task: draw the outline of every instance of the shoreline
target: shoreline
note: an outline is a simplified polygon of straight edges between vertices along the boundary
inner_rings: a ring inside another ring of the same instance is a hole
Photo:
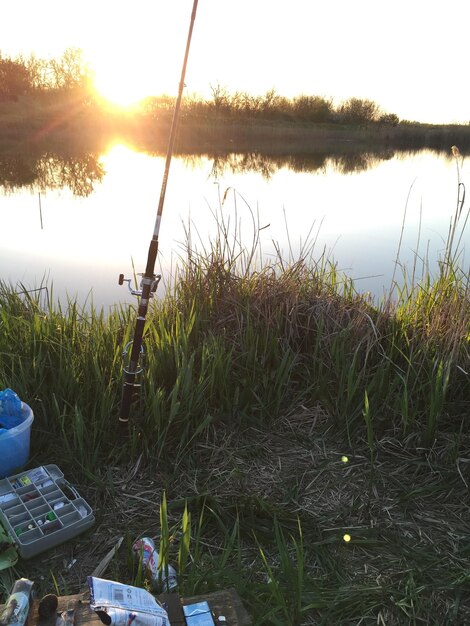
[[[361,125],[349,125],[334,123],[319,123],[291,120],[273,120],[249,117],[211,116],[202,117],[183,111],[179,125],[174,154],[195,154],[245,152],[257,152],[268,155],[309,154],[327,151],[334,154],[340,154],[363,151],[410,150],[430,149],[449,153],[452,146],[457,145],[462,154],[470,153],[470,125],[436,125],[401,122],[394,126],[378,122]],[[118,113],[75,102],[40,104],[30,101],[22,103],[0,103],[0,153],[45,150],[60,146],[71,149],[99,150],[112,139],[119,138],[151,152],[166,153],[171,117],[170,110],[158,115],[139,113]]]

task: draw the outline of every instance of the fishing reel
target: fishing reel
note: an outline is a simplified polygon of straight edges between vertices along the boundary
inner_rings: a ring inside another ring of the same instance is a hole
[[[133,289],[131,286],[131,280],[133,279],[124,278],[124,274],[119,274],[118,284],[122,286],[124,282],[127,282],[130,293],[135,296],[142,297],[142,286],[146,280],[150,281],[150,297],[153,297],[153,295],[156,291],[159,283],[161,279],[161,275],[156,275],[154,274],[152,279],[146,279],[144,274],[137,274],[142,277],[140,284],[140,289]]]

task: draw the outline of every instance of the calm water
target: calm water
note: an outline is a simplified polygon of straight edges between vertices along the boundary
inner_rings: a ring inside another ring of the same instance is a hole
[[[160,233],[160,266],[156,269],[169,277],[183,251],[187,231],[190,227],[193,246],[200,249],[215,237],[218,220],[249,248],[258,230],[261,254],[270,259],[278,247],[286,260],[306,245],[314,243],[313,258],[325,254],[337,263],[337,268],[356,280],[357,291],[369,291],[379,299],[390,286],[405,215],[399,263],[411,271],[417,253],[419,275],[426,258],[432,271],[444,251],[450,221],[457,204],[457,166],[450,157],[426,151],[379,160],[362,157],[349,163],[333,158],[272,161],[257,157],[232,156],[229,161],[215,161],[207,157],[173,158]],[[46,281],[52,288],[54,298],[66,303],[66,295],[106,308],[120,302],[135,302],[125,286],[116,284],[120,272],[129,277],[144,270],[149,242],[153,229],[165,158],[148,155],[116,143],[98,157],[79,160],[44,157],[29,167],[16,161],[2,178],[4,185],[0,190],[0,278],[15,285],[35,289]],[[469,231],[462,239],[462,267],[468,267]],[[464,162],[461,171],[462,181],[470,180],[469,166]]]

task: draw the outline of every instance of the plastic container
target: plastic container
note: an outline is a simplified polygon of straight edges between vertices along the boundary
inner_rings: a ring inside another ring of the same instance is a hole
[[[31,427],[34,419],[33,411],[27,404],[23,403],[22,408],[22,412],[24,416],[22,423],[15,427],[4,431],[0,434],[0,478],[3,478],[14,473],[25,465],[29,459]]]
[[[68,540],[88,529],[94,522],[94,516],[91,508],[74,487],[65,479],[61,470],[55,465],[44,465],[0,480],[0,522],[8,537],[13,541],[20,556],[27,559]]]
[[[22,626],[26,623],[30,606],[30,601],[31,591],[34,583],[27,579],[23,578],[16,581],[4,607],[0,615],[0,626],[9,626],[13,624],[16,626]]]

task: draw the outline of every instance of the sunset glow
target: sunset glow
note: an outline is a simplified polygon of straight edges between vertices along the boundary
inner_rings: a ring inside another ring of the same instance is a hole
[[[364,0],[360,6],[344,0],[319,5],[305,0],[294,0],[290,3],[206,0],[199,3],[186,79],[187,91],[208,96],[211,85],[219,83],[231,92],[244,91],[259,95],[273,88],[281,95],[315,94],[333,98],[336,104],[349,97],[370,98],[384,109],[404,119],[435,123],[468,122],[469,86],[463,78],[462,62],[466,57],[466,39],[456,26],[462,28],[470,14],[469,5],[461,0],[451,0],[444,6],[440,3],[413,3],[402,1],[379,9],[373,0]],[[126,104],[147,95],[176,94],[193,0],[162,3],[146,0],[137,0],[132,6],[127,2],[104,0],[100,3],[84,0],[73,13],[68,3],[50,0],[39,3],[23,0],[5,3],[0,29],[1,53],[58,57],[70,46],[81,48],[97,75],[97,89],[114,102]]]
[[[130,72],[121,66],[101,64],[94,74],[94,85],[98,95],[113,104],[123,108],[128,108],[139,103],[143,99],[149,95],[149,86],[145,76]]]

